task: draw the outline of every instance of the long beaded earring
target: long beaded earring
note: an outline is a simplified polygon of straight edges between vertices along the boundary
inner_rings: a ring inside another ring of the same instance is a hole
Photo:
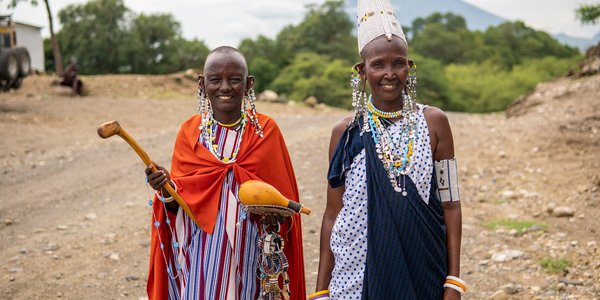
[[[354,109],[354,118],[352,122],[359,119],[359,117],[365,113],[366,107],[366,97],[365,86],[364,82],[361,89],[361,80],[359,72],[357,70],[356,76],[354,72],[355,68],[353,67],[351,72],[350,85],[352,88],[352,105]]]
[[[248,101],[250,105],[250,111],[248,115],[249,118],[252,125],[254,125],[255,129],[255,133],[257,134],[261,137],[263,137],[263,131],[258,119],[257,112],[255,106],[255,102],[256,98],[255,93],[253,87],[248,90],[247,102]],[[245,111],[245,106],[244,109]]]
[[[409,72],[407,86],[408,93],[411,97],[413,101],[416,101],[417,93],[417,67],[416,63],[413,63],[409,70]]]
[[[202,115],[204,114],[205,104],[206,99],[204,94],[200,87],[198,89],[197,101],[198,103],[197,108],[198,112]]]
[[[210,125],[212,117],[212,108],[210,102],[210,101],[204,91],[199,87],[198,90],[198,110],[201,117],[201,125],[200,129],[203,134]]]

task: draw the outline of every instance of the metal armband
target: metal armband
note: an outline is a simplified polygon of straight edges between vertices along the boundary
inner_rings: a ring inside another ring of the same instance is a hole
[[[438,189],[438,195],[442,203],[443,202],[449,202],[460,201],[459,195],[458,180],[458,173],[456,159],[452,158],[439,161],[434,161],[434,169],[435,171]]]

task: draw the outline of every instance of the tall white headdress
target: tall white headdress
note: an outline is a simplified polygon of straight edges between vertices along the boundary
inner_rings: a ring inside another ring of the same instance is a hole
[[[389,41],[392,39],[392,35],[395,35],[399,37],[406,43],[408,42],[399,22],[393,7],[389,0],[358,0],[357,8],[358,42],[359,54],[369,42],[380,36],[385,35]]]

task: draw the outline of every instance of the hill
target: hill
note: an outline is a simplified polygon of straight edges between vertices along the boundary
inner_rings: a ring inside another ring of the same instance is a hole
[[[461,0],[392,0],[391,2],[399,14],[400,22],[405,26],[410,26],[413,20],[419,17],[426,17],[436,12],[445,13],[450,12],[464,17],[470,30],[479,30],[483,31],[491,26],[495,26],[508,20]],[[579,48],[583,53],[589,47],[600,41],[600,33],[590,39],[574,37],[561,33],[552,36],[564,44]],[[346,0],[346,11],[352,20],[356,20],[356,6],[357,0]]]
[[[392,4],[398,14],[400,21],[403,25],[410,25],[415,18],[422,17],[426,17],[436,12],[446,13],[451,12],[463,16],[467,22],[468,28],[472,30],[484,30],[491,26],[498,25],[506,20],[470,4],[460,0],[391,0]],[[346,9],[352,20],[356,20],[356,10],[357,0],[347,0]]]
[[[590,39],[586,38],[573,37],[563,33],[553,35],[557,40],[564,44],[572,46],[579,48],[583,54],[587,49],[600,41],[600,31],[597,35]]]

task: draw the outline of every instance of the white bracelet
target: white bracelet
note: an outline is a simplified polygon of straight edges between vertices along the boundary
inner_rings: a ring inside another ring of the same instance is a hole
[[[449,288],[453,289],[457,291],[462,295],[466,294],[465,293],[465,291],[461,290],[463,289],[453,284],[449,283],[446,283],[442,286],[445,288]]]
[[[164,203],[169,203],[173,201],[174,201],[174,198],[172,194],[170,197],[166,198],[162,196],[162,192],[161,192],[158,190],[156,190],[155,193],[156,197],[162,201]],[[178,188],[174,181],[172,180],[170,180],[170,182],[174,188],[175,192],[177,192]]]
[[[461,279],[455,276],[449,275],[445,278],[448,279],[454,280],[456,281],[466,286],[467,286],[466,282]]]

